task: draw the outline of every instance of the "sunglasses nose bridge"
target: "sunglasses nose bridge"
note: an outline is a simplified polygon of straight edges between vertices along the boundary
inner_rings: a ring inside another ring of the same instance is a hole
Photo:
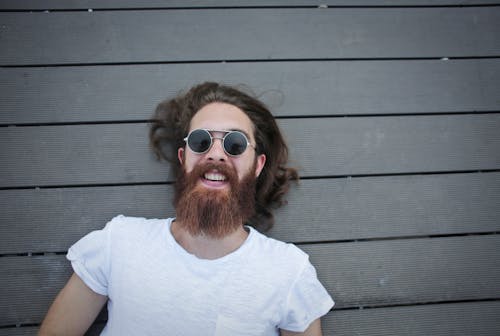
[[[207,152],[209,159],[211,158],[215,160],[224,160],[227,155],[224,148],[224,137],[216,136],[211,136],[212,140],[211,146],[210,147]]]

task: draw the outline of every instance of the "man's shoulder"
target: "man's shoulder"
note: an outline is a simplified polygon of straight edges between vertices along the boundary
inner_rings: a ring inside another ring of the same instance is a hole
[[[261,233],[254,229],[252,229],[253,233],[253,243],[255,248],[254,251],[260,255],[265,257],[266,260],[271,263],[287,264],[302,265],[309,259],[308,255],[298,247],[291,243],[284,242]]]
[[[111,219],[105,226],[104,230],[109,230],[113,235],[128,234],[145,234],[158,231],[162,229],[172,221],[172,218],[162,219],[155,218],[147,219],[149,218],[139,217],[127,216],[120,214]]]

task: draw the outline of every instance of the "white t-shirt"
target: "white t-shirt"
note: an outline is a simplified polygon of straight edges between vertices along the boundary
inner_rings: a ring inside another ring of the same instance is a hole
[[[173,219],[144,219],[120,215],[114,218],[101,230],[89,233],[69,249],[67,257],[71,262],[75,273],[95,292],[108,297],[108,322],[101,335],[218,335],[279,335],[279,330],[304,331],[312,321],[326,314],[333,306],[334,302],[319,281],[307,255],[295,246],[266,237],[249,226],[250,233],[243,245],[235,251],[221,258],[213,260],[200,259],[184,250],[172,236],[170,229]]]

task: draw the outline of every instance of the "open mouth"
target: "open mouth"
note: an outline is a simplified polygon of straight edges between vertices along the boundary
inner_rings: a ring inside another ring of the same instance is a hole
[[[226,179],[226,177],[224,175],[216,173],[206,173],[204,176],[205,179],[212,181],[225,181]]]
[[[208,172],[203,175],[203,178],[208,181],[219,182],[223,182],[227,180],[226,176],[225,175],[218,172],[217,172],[211,171],[213,172]]]
[[[236,181],[232,171],[230,167],[226,167],[221,165],[208,164],[199,167],[200,172],[196,172],[198,175],[199,183],[203,184],[207,188],[212,189],[221,189],[230,188],[234,181]]]

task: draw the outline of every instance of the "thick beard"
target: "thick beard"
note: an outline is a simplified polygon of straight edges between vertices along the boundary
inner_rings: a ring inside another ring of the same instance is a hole
[[[214,239],[220,239],[234,232],[255,214],[255,197],[256,179],[253,168],[240,182],[235,170],[224,164],[206,163],[197,165],[189,174],[182,168],[176,182],[174,204],[176,209],[177,219],[181,226],[194,236],[204,235]],[[226,176],[230,188],[219,189],[208,189],[199,182],[205,173],[215,169]]]

